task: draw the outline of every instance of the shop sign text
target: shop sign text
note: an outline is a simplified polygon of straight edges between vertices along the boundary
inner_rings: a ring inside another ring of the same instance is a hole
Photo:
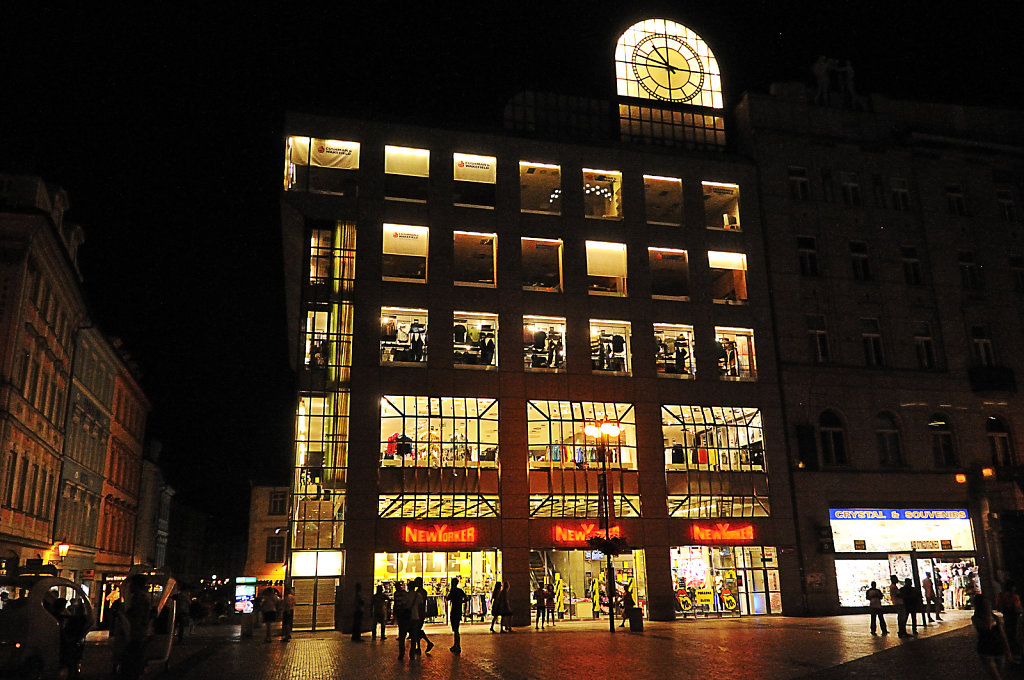
[[[754,529],[752,524],[734,524],[727,522],[719,522],[712,524],[692,524],[692,537],[695,541],[711,543],[726,543],[749,542],[754,540]]]
[[[477,528],[472,526],[459,528],[450,527],[445,524],[436,524],[428,528],[422,528],[410,525],[404,525],[402,533],[403,541],[407,544],[469,544],[477,542]]]
[[[568,527],[557,524],[554,528],[554,541],[557,543],[585,543],[588,539],[596,537],[604,537],[605,533],[598,523],[582,523],[575,527]],[[623,536],[619,526],[613,526],[609,528],[608,535],[611,538]]]

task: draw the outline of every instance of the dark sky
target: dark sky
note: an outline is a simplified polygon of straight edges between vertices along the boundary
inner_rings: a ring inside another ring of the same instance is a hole
[[[285,111],[390,116],[460,126],[497,122],[506,98],[524,87],[606,96],[613,94],[611,62],[615,38],[634,20],[661,15],[696,29],[718,55],[728,103],[745,90],[765,91],[774,80],[811,80],[809,68],[819,54],[853,60],[858,90],[927,100],[1021,108],[1024,62],[1016,52],[1020,25],[978,5],[947,2],[819,2],[652,3],[548,2],[493,3],[387,3],[387,13],[339,1],[320,7],[294,3],[245,10],[135,3],[115,12],[88,3],[70,11],[39,2],[23,11],[3,2],[0,21],[0,171],[39,174],[69,191],[72,218],[87,232],[80,259],[95,320],[107,333],[121,337],[143,370],[143,385],[153,404],[148,435],[163,441],[165,475],[189,503],[236,523],[244,515],[249,480],[286,482],[291,451],[293,381],[286,349],[278,226]]]

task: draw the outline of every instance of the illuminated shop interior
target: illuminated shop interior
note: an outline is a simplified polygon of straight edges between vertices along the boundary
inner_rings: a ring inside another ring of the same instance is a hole
[[[694,356],[694,331],[692,326],[688,325],[655,323],[653,326],[656,350],[656,365],[658,374],[679,377],[693,377],[696,373],[696,362]]]
[[[688,254],[686,250],[652,247],[648,248],[652,298],[663,299],[688,300],[690,296]]]
[[[522,238],[522,258],[521,263],[523,279],[523,289],[547,292],[562,292],[562,251],[563,245],[561,240],[533,238]]]
[[[704,204],[705,223],[708,229],[741,230],[739,207],[739,186],[735,184],[704,181],[702,185]]]
[[[497,369],[498,315],[490,313],[455,311],[453,327],[453,364],[462,367],[476,367],[486,369]]]
[[[586,241],[586,248],[588,283],[588,289],[591,294],[597,295],[626,296],[627,261],[625,244],[594,241]]]
[[[426,283],[427,277],[429,231],[428,227],[384,223],[382,234],[382,279],[386,281],[398,281],[418,283]]]
[[[390,395],[381,398],[380,432],[382,437],[380,454],[382,466],[413,467],[496,467],[498,459],[498,404],[496,400],[455,397],[433,397]]]
[[[549,164],[524,161],[520,161],[520,185],[521,211],[525,213],[535,213],[561,215],[561,199],[562,195],[560,166]]]
[[[621,321],[590,320],[590,343],[591,365],[593,371],[627,374],[631,371],[631,335],[629,322]]]
[[[667,470],[686,469],[713,471],[763,471],[765,467],[761,413],[757,408],[664,405],[662,409],[663,435],[665,446],[665,461]]]
[[[454,251],[452,277],[455,285],[463,286],[494,287],[496,283],[496,249],[497,235],[493,233],[485,233],[461,231],[454,231]]]
[[[680,178],[665,177],[653,175],[644,175],[644,193],[646,213],[646,219],[649,224],[680,226],[683,222],[683,205],[682,182]]]
[[[396,581],[402,581],[408,590],[408,582],[416,578],[422,578],[427,595],[427,621],[431,623],[445,623],[449,620],[445,597],[453,577],[459,577],[459,585],[470,598],[465,610],[464,621],[470,623],[476,620],[480,622],[491,620],[491,594],[495,583],[502,580],[500,549],[478,551],[378,553],[374,555],[374,593],[378,585],[383,586],[385,593],[393,599]]]
[[[427,362],[428,326],[428,310],[393,307],[382,307],[381,312],[381,326],[380,355],[382,364],[421,364]]]
[[[552,317],[524,315],[523,319],[524,327],[524,369],[529,370],[565,370],[566,342],[565,338],[566,322],[564,317]]]
[[[612,219],[622,219],[622,173],[615,170],[599,170],[583,168],[584,215],[589,218]]]
[[[753,329],[725,327],[715,327],[716,347],[719,375],[724,378],[745,378],[750,379],[756,377],[756,369],[753,334]]]
[[[384,179],[385,199],[390,200],[416,202],[426,202],[428,194],[430,150],[386,145],[384,149]]]
[[[462,153],[454,153],[453,158],[454,163],[453,180],[453,193],[454,205],[458,206],[489,209],[493,209],[495,204],[495,191],[497,159],[491,156],[485,156]]]
[[[565,549],[531,550],[530,559],[530,585],[531,593],[540,585],[552,584],[555,594],[555,610],[556,620],[583,620],[606,617],[609,610],[607,591],[607,576],[605,555],[599,551],[586,549]],[[618,597],[628,590],[632,595],[636,605],[644,610],[646,617],[647,597],[646,570],[643,550],[634,550],[628,553],[612,557],[612,564],[615,570],[616,592]],[[615,603],[615,616],[621,620],[622,614],[620,603]]]
[[[747,269],[746,254],[731,252],[708,251],[708,258],[712,281],[711,288],[713,302],[719,303],[745,304],[747,300],[746,268]]]
[[[671,565],[677,602],[677,610],[683,617],[696,616],[734,616],[780,614],[782,607],[777,550],[773,547],[749,546],[683,546],[670,549]]]
[[[289,136],[286,141],[284,180],[284,190],[341,195],[354,195],[356,184],[353,171],[359,168],[360,145],[358,142],[313,138],[302,136]]]

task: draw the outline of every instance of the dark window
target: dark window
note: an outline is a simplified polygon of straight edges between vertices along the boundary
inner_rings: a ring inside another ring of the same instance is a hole
[[[904,246],[901,250],[904,277],[906,285],[920,285],[922,281],[920,261],[916,247]]]
[[[285,536],[274,535],[267,537],[266,546],[266,557],[265,562],[270,563],[283,562],[285,555]]]
[[[901,446],[899,430],[894,418],[891,414],[883,412],[876,415],[876,439],[878,444],[880,465],[884,467],[902,466],[904,463]]]
[[[835,202],[834,189],[831,170],[823,168],[821,171],[821,178],[823,199],[828,202]]]
[[[945,417],[940,414],[932,415],[928,426],[931,434],[934,465],[939,468],[946,468],[955,467],[957,463],[956,453],[953,436],[953,432]]]
[[[862,334],[862,343],[865,360],[865,365],[871,367],[880,367],[884,365],[880,327],[878,319],[861,319]]]
[[[874,204],[876,207],[883,208],[885,207],[885,192],[881,175],[877,174],[872,174],[872,189],[874,200]]]
[[[999,418],[990,416],[986,423],[986,432],[989,443],[990,454],[992,463],[998,467],[1008,467],[1015,464],[1012,445],[1006,426]]]
[[[851,242],[850,245],[851,262],[853,278],[860,281],[866,281],[871,279],[870,265],[869,265],[867,244],[862,242]]]
[[[966,204],[965,195],[962,185],[958,184],[948,184],[945,188],[945,194],[947,202],[947,207],[949,214],[959,216],[965,216],[968,214]]]
[[[1015,292],[1020,293],[1024,293],[1024,256],[1016,255],[1011,255],[1009,259],[1009,265],[1014,288]]]
[[[841,172],[840,179],[843,204],[851,206],[860,206],[862,202],[861,198],[859,180],[856,173],[848,172]]]
[[[909,192],[907,180],[903,178],[894,177],[890,179],[890,193],[893,209],[901,211],[908,211],[910,207]]]
[[[919,368],[929,370],[935,368],[935,355],[933,339],[931,333],[930,326],[926,321],[918,324],[915,333],[914,339]]]
[[[848,460],[845,442],[845,432],[840,418],[833,411],[826,411],[819,417],[819,431],[823,466],[840,466],[848,464]]]
[[[809,196],[809,182],[807,168],[791,166],[788,169],[788,182],[791,198],[795,200],[808,200]]]
[[[984,325],[975,325],[971,327],[972,358],[974,365],[991,367],[995,365],[994,355],[992,343],[988,330]]]
[[[813,237],[797,237],[797,248],[800,273],[803,276],[818,276],[819,272],[816,247],[816,239]]]
[[[269,502],[268,515],[283,515],[287,513],[287,491],[271,491],[269,498]]]
[[[830,360],[830,356],[828,336],[826,325],[826,320],[824,315],[807,315],[806,320],[809,342],[809,350],[812,363],[826,363]]]
[[[1003,220],[1008,222],[1012,222],[1016,221],[1016,213],[1014,196],[1012,190],[1008,189],[996,189],[996,197],[1000,215]]]
[[[979,268],[976,261],[974,252],[968,251],[961,251],[958,255],[958,261],[962,286],[964,290],[980,290],[983,284]]]

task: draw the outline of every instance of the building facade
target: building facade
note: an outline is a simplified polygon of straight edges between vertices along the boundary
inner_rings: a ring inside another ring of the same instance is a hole
[[[285,580],[287,548],[287,539],[290,528],[288,520],[288,506],[291,489],[286,486],[254,486],[251,491],[248,532],[247,550],[244,571],[244,575],[257,578],[256,583],[263,586],[277,586],[280,592]]]
[[[142,460],[142,473],[139,500],[140,504],[136,523],[135,552],[134,563],[162,567],[166,564],[170,522],[171,500],[176,492],[164,479],[159,463],[162,444],[157,441],[151,441],[147,447]]]

